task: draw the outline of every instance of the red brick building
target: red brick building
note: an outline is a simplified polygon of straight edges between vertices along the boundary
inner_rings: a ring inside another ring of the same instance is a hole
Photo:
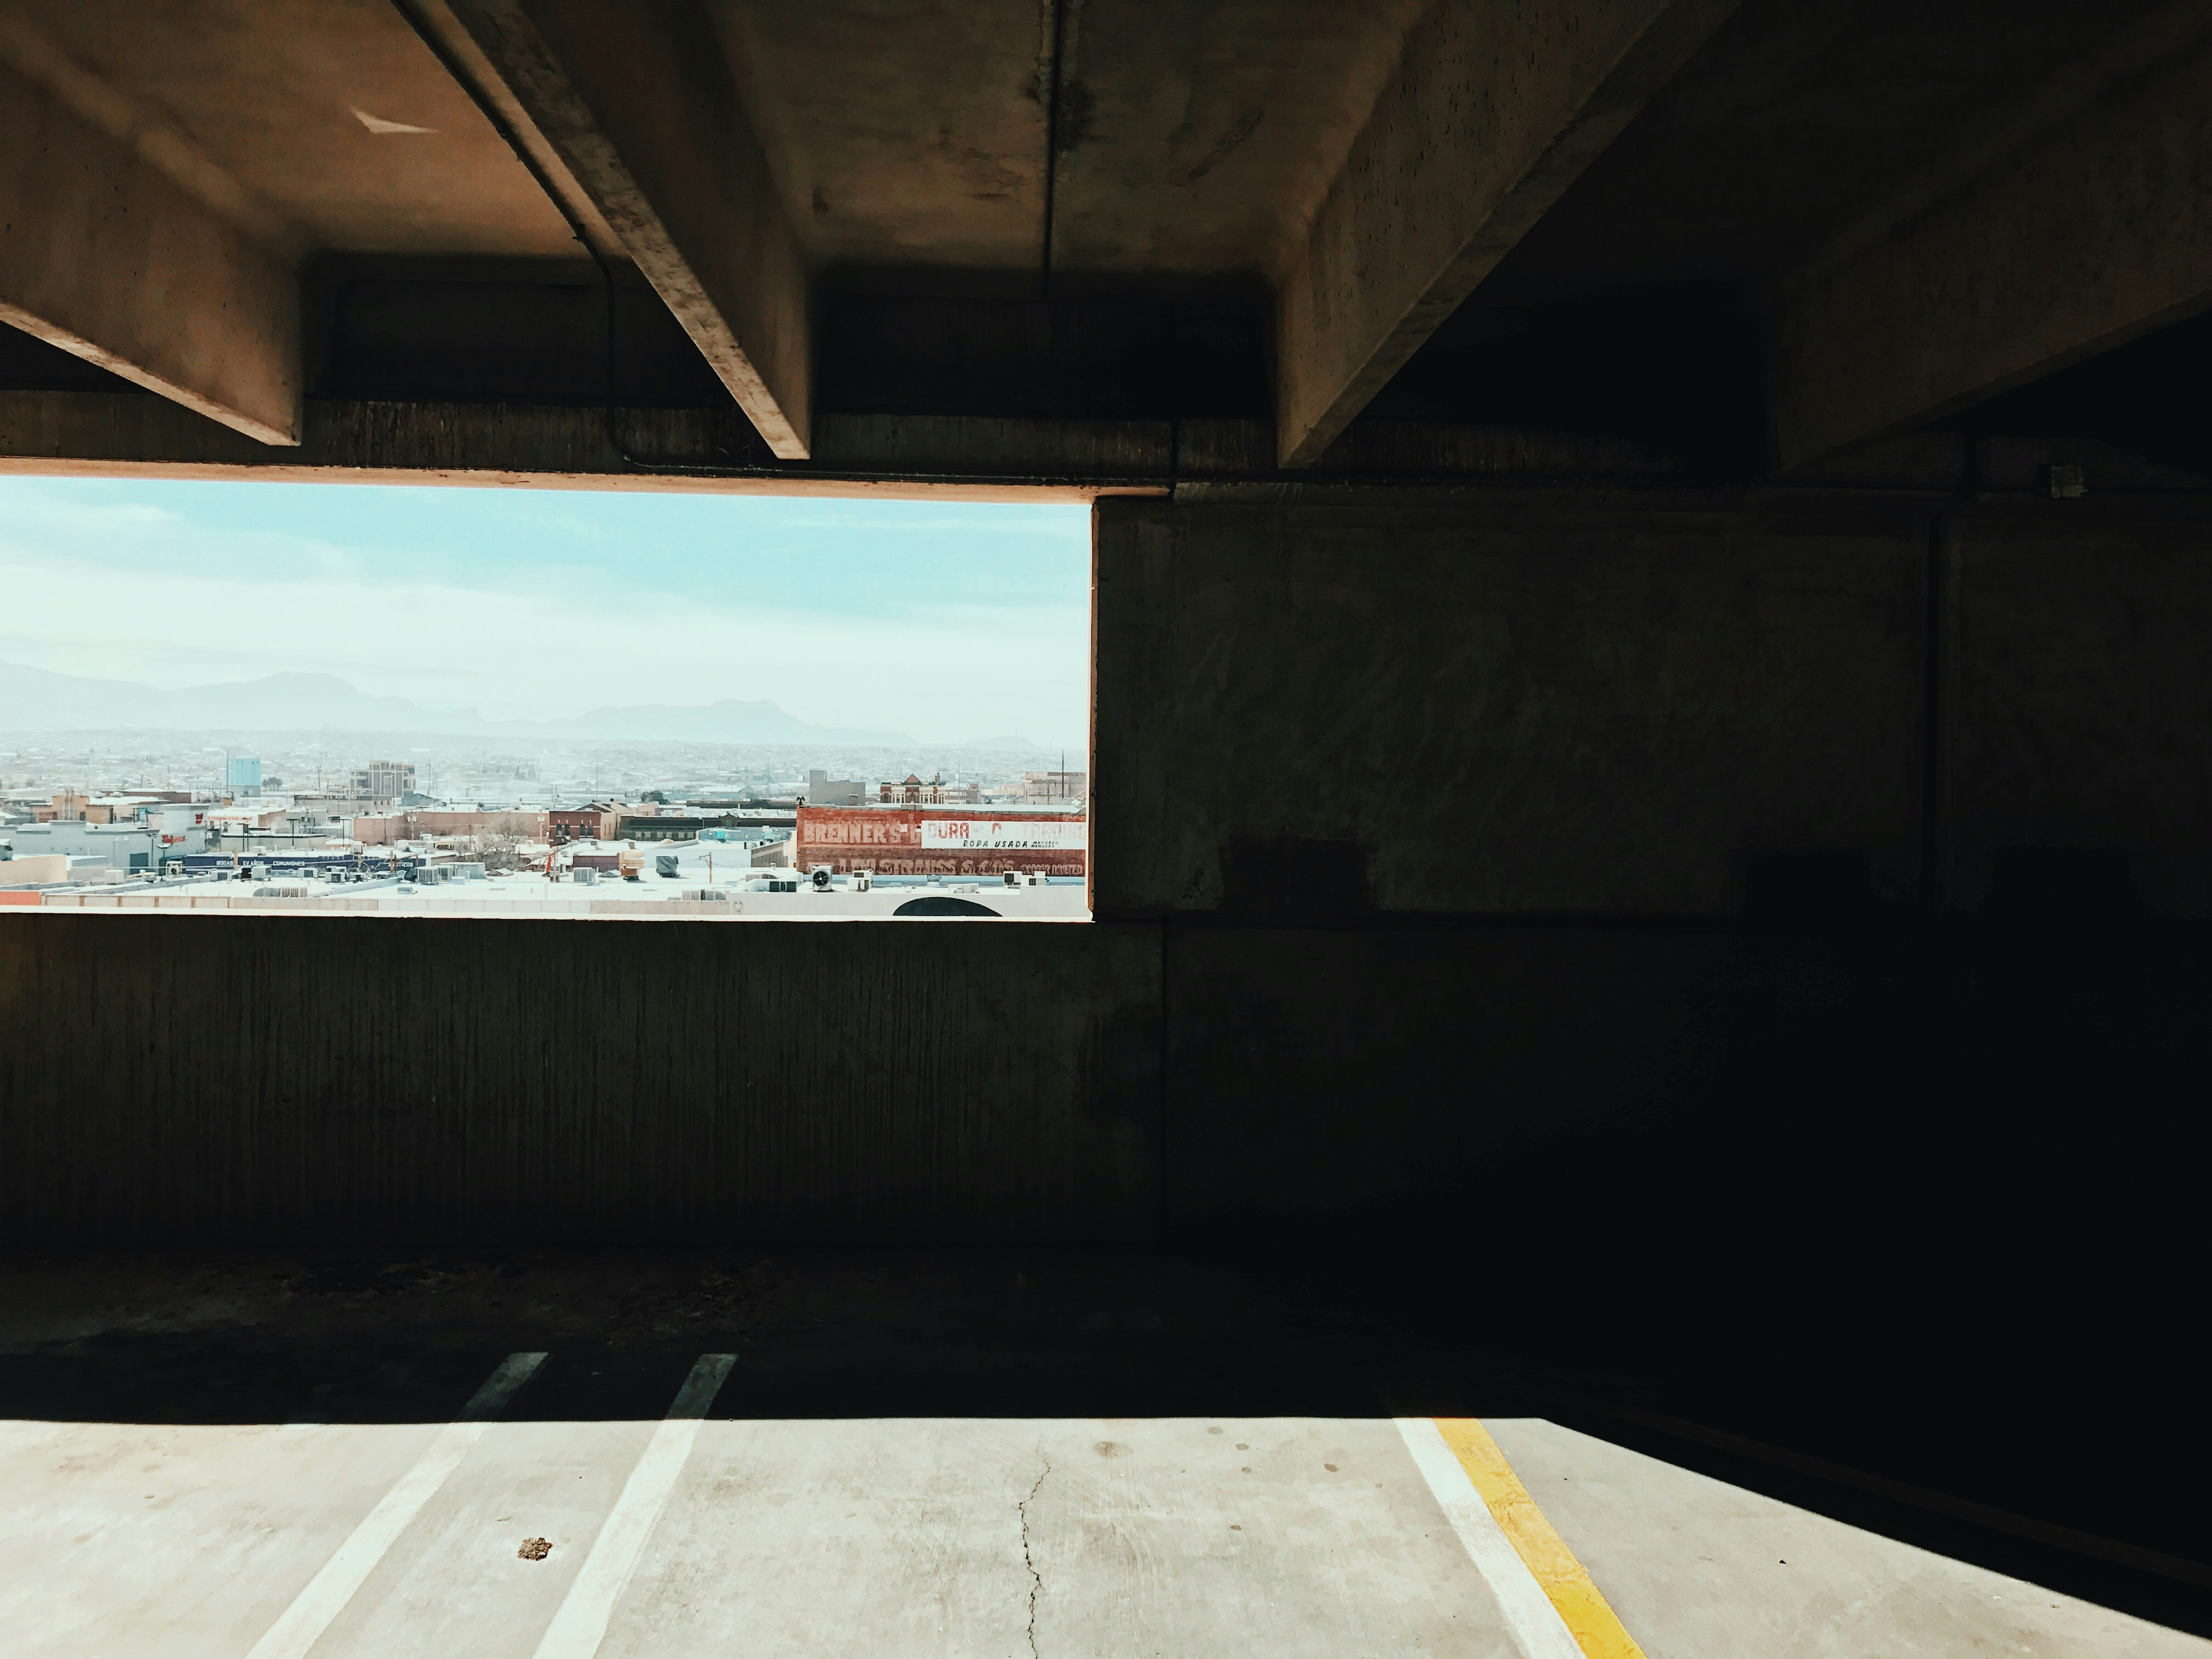
[[[955,807],[799,807],[797,813],[793,863],[800,872],[824,864],[840,873],[866,868],[880,874],[996,878],[1008,869],[1079,878],[1087,875],[1087,823],[1080,812],[999,814]]]
[[[592,803],[580,807],[554,810],[549,812],[549,837],[556,845],[579,840],[615,840],[622,814],[611,803]]]

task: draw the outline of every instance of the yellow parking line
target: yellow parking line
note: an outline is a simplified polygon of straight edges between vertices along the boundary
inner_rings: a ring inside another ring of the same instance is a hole
[[[1643,1650],[1627,1632],[1583,1567],[1556,1532],[1479,1419],[1437,1418],[1435,1425],[1495,1520],[1589,1659],[1645,1659]]]

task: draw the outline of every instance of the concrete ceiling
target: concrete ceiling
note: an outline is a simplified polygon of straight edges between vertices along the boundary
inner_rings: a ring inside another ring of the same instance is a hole
[[[1055,206],[1055,266],[1080,270],[1279,273],[1339,169],[1397,59],[1419,0],[1375,0],[1369,4],[1251,3],[1164,6],[1153,0],[1088,0],[1070,9],[1063,66],[1062,154]]]
[[[809,266],[1027,271],[1044,258],[1047,128],[1057,26],[1060,88],[1051,262],[1060,272],[1280,275],[1396,64],[1426,0],[1346,6],[1322,0],[1224,0],[1167,7],[1144,0],[713,0],[705,8]],[[1510,304],[1641,281],[1765,278],[1924,171],[2066,94],[2069,68],[2087,96],[2107,58],[2154,20],[2197,9],[2148,0],[1984,0],[1935,8],[1903,0],[1845,0],[1818,9],[1751,0],[1527,236],[1487,285],[1487,296]],[[389,0],[5,0],[0,29],[43,38],[148,130],[169,128],[204,155],[296,251],[559,258],[576,251],[561,214]]]
[[[1843,236],[1874,234],[1997,160],[2003,153],[2204,33],[2203,6],[2160,0],[1838,0],[1815,7],[1755,0],[1741,7],[1687,69],[1589,168],[1484,286],[1486,303],[1525,306],[1648,283],[1701,281],[1751,285],[1782,279]]]
[[[1553,426],[1482,353],[1509,335],[1537,386],[1607,305],[1630,356],[1685,317],[1634,307],[1657,287],[1701,283],[1723,295],[1698,315],[1760,337],[1698,345],[1692,358],[1731,361],[1729,429],[1759,425],[1759,380],[1795,387],[1768,449],[1796,459],[1949,412],[2212,304],[2212,278],[2196,265],[2202,142],[2191,116],[2212,86],[2212,18],[2202,0],[0,0],[0,320],[267,444],[300,442],[312,368],[304,342],[324,289],[379,261],[378,280],[482,282],[545,283],[545,260],[629,264],[778,461],[807,462],[826,362],[836,414],[1260,416],[1245,381],[1267,380],[1279,468],[1311,468],[1366,410],[1430,421]],[[568,367],[515,383],[582,385],[584,356],[616,356],[579,311]],[[444,356],[454,328],[320,351]],[[2014,312],[2000,317],[1960,297],[1984,268],[2002,269]],[[458,378],[492,398],[526,329]],[[1217,397],[1189,385],[1199,357],[1241,389]],[[1623,379],[1611,344],[1586,355],[1599,378]],[[1563,339],[1530,335],[1522,319],[1549,307]],[[1104,400],[1058,396],[1079,381],[1116,389]],[[1242,319],[1158,309],[1222,304]]]
[[[387,0],[10,0],[4,21],[32,26],[100,88],[127,104],[139,131],[172,129],[244,191],[299,252],[330,250],[406,254],[573,256],[576,250],[566,224],[490,125]]]
[[[202,153],[301,249],[418,255],[558,257],[575,252],[568,227],[471,100],[386,0],[12,0],[4,9],[131,106],[139,127],[168,127]],[[1362,7],[1243,0],[1169,9],[1128,0],[1067,0],[1063,8],[1053,264],[1069,271],[1271,274],[1329,183],[1395,58],[1421,0],[1384,0]],[[800,7],[761,0],[717,0],[708,15],[810,265],[1030,271],[1043,262],[1047,133],[1054,26],[1051,0],[830,0]]]
[[[1212,274],[1271,271],[1334,174],[1392,65],[1421,0],[1383,0],[1364,6],[1246,1],[1170,8],[1139,0],[1071,0],[1060,10],[1060,100],[1053,264],[1067,270]],[[1028,270],[1041,264],[1054,10],[1049,0],[942,0],[932,5],[837,0],[799,8],[763,0],[720,0],[715,19],[800,239],[817,264]]]
[[[714,23],[797,234],[817,264],[1003,267],[1035,261],[1040,252],[1047,112],[1040,93],[1050,60],[1036,0],[952,0],[916,5],[835,0],[801,7],[724,0],[714,7]]]

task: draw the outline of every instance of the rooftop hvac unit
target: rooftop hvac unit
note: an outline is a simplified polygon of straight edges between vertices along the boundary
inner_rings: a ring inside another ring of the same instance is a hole
[[[828,892],[832,887],[832,867],[825,864],[812,866],[809,880],[812,890],[818,892]]]
[[[851,884],[854,890],[862,892],[870,891],[872,884],[872,871],[866,869],[856,869],[852,873]]]
[[[656,854],[655,859],[656,874],[664,878],[677,878],[678,875],[678,854]]]
[[[258,898],[305,899],[311,896],[309,888],[305,884],[260,884],[254,889],[252,897]]]
[[[571,879],[577,883],[584,884],[597,884],[599,872],[592,866],[578,866],[570,871]]]
[[[729,896],[726,890],[720,888],[684,889],[680,896],[683,900],[692,902],[728,902]]]

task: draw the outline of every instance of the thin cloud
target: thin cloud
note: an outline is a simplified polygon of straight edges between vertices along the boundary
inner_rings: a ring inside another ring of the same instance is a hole
[[[366,691],[506,718],[545,718],[618,702],[706,703],[723,697],[767,698],[817,724],[908,731],[937,742],[1016,729],[1054,743],[1087,726],[1089,541],[1086,514],[1061,506],[916,510],[915,505],[612,493],[0,478],[1,661],[170,687],[284,672],[334,672]]]
[[[166,687],[285,672],[334,672],[365,691],[444,708],[475,708],[490,718],[550,718],[611,703],[702,704],[723,698],[769,699],[816,723],[909,731],[946,742],[1018,725],[1057,734],[1083,730],[1088,619],[1079,610],[984,608],[925,623],[874,617],[842,618],[643,592],[606,605],[556,591],[531,593],[433,584],[301,579],[276,588],[237,578],[39,566],[0,566],[0,585],[15,598],[0,630],[0,659],[88,677],[139,680]]]

